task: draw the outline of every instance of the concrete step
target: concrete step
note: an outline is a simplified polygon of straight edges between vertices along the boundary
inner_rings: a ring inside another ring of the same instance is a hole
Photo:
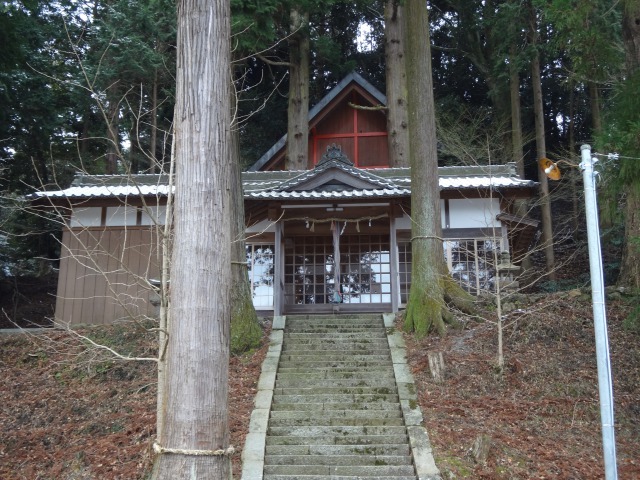
[[[394,466],[383,465],[375,466],[336,466],[314,465],[265,465],[264,472],[265,475],[296,475],[298,479],[303,475],[324,475],[326,479],[329,477],[333,479],[336,476],[345,475],[361,477],[375,476],[387,478],[401,476],[408,476],[415,475],[414,467],[412,465]]]
[[[362,333],[376,331],[380,331],[382,327],[376,326],[369,326],[365,324],[360,324],[344,325],[334,324],[332,325],[303,325],[288,327],[286,329],[285,334],[303,333],[312,334],[329,334],[333,333],[337,335]]]
[[[391,382],[381,382],[376,379],[371,379],[369,385],[355,385],[343,386],[337,385],[335,381],[323,381],[329,385],[320,385],[314,384],[313,386],[301,387],[290,387],[280,388],[276,387],[273,394],[280,395],[300,395],[339,394],[396,394],[397,390]]]
[[[336,475],[332,475],[328,478],[324,475],[301,475],[297,474],[293,475],[280,475],[272,474],[263,476],[263,480],[387,480],[391,478],[394,480],[416,480],[416,475],[406,476],[396,476],[390,477],[386,476],[370,476],[364,477],[360,475],[354,476]]]
[[[268,436],[310,437],[313,436],[331,436],[329,435],[357,438],[372,435],[378,436],[397,435],[406,435],[406,428],[402,426],[302,426],[272,427],[268,426]]]
[[[278,371],[282,373],[298,373],[296,370],[302,373],[314,371],[326,371],[331,370],[336,371],[340,370],[345,371],[349,370],[354,371],[360,371],[362,370],[371,371],[392,368],[388,359],[369,362],[364,361],[356,362],[347,362],[349,361],[339,362],[330,361],[324,362],[296,362],[294,361],[280,362]]]
[[[320,350],[330,350],[336,347],[343,348],[371,348],[375,349],[386,348],[388,347],[388,342],[386,338],[365,338],[355,339],[349,338],[345,339],[337,338],[332,339],[298,339],[287,341],[285,340],[284,349],[303,349],[311,347]]]
[[[335,417],[324,415],[316,415],[305,418],[293,418],[289,417],[281,418],[270,418],[269,425],[273,427],[298,426],[404,426],[404,420],[402,417],[388,418],[353,418]]]
[[[362,403],[366,404],[382,402],[390,403],[399,401],[397,394],[316,394],[312,395],[282,395],[274,396],[273,403],[308,403],[310,400],[316,403],[320,402],[324,404],[331,403]]]
[[[333,418],[351,419],[364,418],[402,418],[402,413],[400,408],[392,410],[325,410],[319,413],[302,410],[288,411],[275,410],[271,412],[270,417],[272,419],[290,418],[294,419],[298,418],[302,419],[321,415]]]
[[[325,321],[330,320],[346,322],[353,321],[382,321],[382,316],[379,314],[364,314],[355,313],[351,314],[330,315],[316,314],[295,314],[286,316],[287,324],[290,322],[311,321]]]
[[[270,455],[265,463],[267,465],[318,465],[341,466],[379,466],[383,465],[396,466],[404,466],[411,465],[411,456],[385,455],[369,455],[365,454],[357,455],[286,455]]]
[[[331,352],[331,356],[324,355],[323,352],[313,352],[309,355],[303,355],[299,352],[296,354],[282,353],[280,359],[280,365],[286,365],[287,362],[294,362],[302,364],[306,363],[325,362],[348,362],[371,361],[386,361],[390,362],[390,354],[388,349],[380,354],[372,354],[370,351],[367,355],[361,353],[345,355],[334,352]]]
[[[394,380],[393,371],[388,369],[380,369],[376,370],[371,370],[369,375],[357,370],[340,371],[330,370],[325,371],[293,372],[276,373],[276,388],[310,388],[315,386],[319,387],[344,386],[378,386],[382,387],[395,385]]]
[[[332,339],[336,338],[345,339],[379,338],[386,339],[387,333],[382,327],[378,329],[365,329],[360,332],[347,332],[340,334],[336,334],[335,332],[317,333],[311,333],[297,332],[285,333],[284,336],[285,341],[295,340],[316,339]]]
[[[282,356],[287,357],[297,357],[300,359],[305,359],[321,357],[325,360],[338,356],[341,358],[345,358],[351,355],[355,359],[361,356],[378,356],[389,355],[389,349],[388,346],[386,348],[352,349],[348,351],[339,348],[329,349],[331,348],[309,350],[311,349],[304,349],[290,350],[283,347],[282,352]]]
[[[355,383],[344,382],[337,385],[344,386],[357,385],[366,386],[371,385],[366,381],[377,380],[385,381],[394,379],[393,371],[385,370],[379,370],[369,374],[365,371],[350,371],[346,372],[334,371],[321,371],[301,373],[292,373],[288,372],[276,374],[276,388],[285,387],[300,387],[318,385],[314,382],[325,380],[339,381],[337,380],[355,380]]]
[[[396,402],[379,402],[364,404],[360,402],[344,403],[331,403],[333,402],[324,403],[316,402],[310,403],[290,403],[272,402],[272,411],[309,411],[316,412],[334,410],[359,410],[363,411],[370,410],[387,410],[400,411],[400,405]]]
[[[315,435],[307,437],[301,436],[266,436],[266,446],[282,445],[285,446],[303,446],[336,445],[334,446],[343,445],[359,446],[366,445],[407,445],[408,441],[406,433],[405,434],[385,435],[360,435],[354,436],[336,435]]]
[[[324,342],[302,343],[285,343],[281,351],[286,354],[295,354],[295,352],[300,351],[308,355],[310,351],[337,351],[347,353],[359,353],[373,351],[383,351],[389,347],[386,341],[370,340],[359,342]]]
[[[307,455],[311,456],[316,455],[396,455],[410,455],[410,447],[406,444],[383,444],[379,445],[268,445],[265,450],[267,455]]]

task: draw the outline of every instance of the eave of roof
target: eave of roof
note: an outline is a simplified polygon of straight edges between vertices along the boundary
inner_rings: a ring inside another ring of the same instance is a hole
[[[244,196],[246,200],[286,200],[294,198],[374,198],[409,197],[411,192],[410,172],[408,168],[402,168],[363,170],[353,167],[331,165],[332,168],[339,168],[351,175],[357,176],[372,184],[372,188],[359,188],[346,186],[340,190],[327,191],[320,189],[296,189],[296,186],[321,173],[316,170],[301,171],[247,172],[242,173]],[[36,192],[29,197],[33,200],[43,199],[78,200],[137,197],[164,197],[169,193],[168,175],[150,175],[129,177],[125,175],[104,175],[92,176],[84,175],[77,177],[69,188],[63,190]],[[521,179],[509,173],[513,170],[508,165],[487,167],[439,167],[439,185],[441,191],[459,190],[464,191],[474,190],[533,189],[538,185],[535,181]]]

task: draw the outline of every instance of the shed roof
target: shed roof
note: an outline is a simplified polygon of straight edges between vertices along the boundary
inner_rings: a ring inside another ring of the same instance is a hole
[[[370,198],[409,197],[411,192],[410,168],[390,168],[365,170],[340,162],[334,161],[322,163],[312,170],[298,171],[287,171],[243,172],[242,177],[245,200],[289,199]],[[69,188],[58,190],[37,192],[31,195],[32,199],[48,199],[84,200],[94,198],[112,198],[166,196],[169,190],[169,176],[164,174],[124,175],[91,175],[77,174]],[[515,164],[462,167],[438,167],[440,191],[455,190],[463,191],[482,190],[523,189],[529,190],[537,186],[536,182],[519,178],[515,172]]]

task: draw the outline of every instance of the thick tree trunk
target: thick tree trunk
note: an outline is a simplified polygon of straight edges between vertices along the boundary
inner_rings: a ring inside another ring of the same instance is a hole
[[[309,89],[309,64],[310,46],[308,32],[309,14],[301,11],[296,7],[292,7],[290,14],[290,24],[291,36],[289,40],[290,56],[287,145],[287,150],[285,158],[285,169],[290,170],[303,170],[308,168],[308,133]]]
[[[538,174],[540,186],[540,203],[542,222],[542,234],[543,246],[545,257],[547,278],[552,281],[555,280],[555,260],[554,256],[552,222],[551,209],[548,180],[545,172],[538,168]],[[540,66],[540,57],[537,50],[531,64],[536,140],[537,159],[546,158],[546,147],[543,102]],[[532,43],[536,44],[535,17],[535,12],[532,8],[532,33],[533,39]]]
[[[625,222],[625,239],[619,283],[638,291],[640,290],[640,181],[627,186],[626,191]]]
[[[630,75],[636,71],[640,65],[640,0],[625,0],[622,21],[622,33],[625,51],[625,55],[627,71],[627,75]]]
[[[262,331],[258,323],[257,315],[253,305],[252,292],[247,273],[245,242],[245,232],[244,199],[242,193],[241,164],[239,150],[239,132],[235,125],[232,132],[233,158],[231,183],[234,192],[239,192],[232,197],[231,237],[232,241],[231,248],[232,270],[231,285],[231,353],[238,354],[259,346],[262,336]]]
[[[406,63],[408,83],[408,103],[411,177],[412,193],[411,197],[412,225],[412,279],[409,300],[407,306],[404,326],[406,330],[415,332],[418,337],[426,335],[432,327],[442,334],[445,328],[442,313],[444,307],[444,291],[441,277],[443,258],[437,161],[437,148],[429,31],[426,5],[421,0],[408,0],[405,5],[406,33]]]
[[[178,5],[178,47],[175,129],[176,174],[175,183],[174,237],[171,272],[170,328],[168,334],[163,430],[157,441],[157,456],[153,476],[157,480],[202,479],[226,479],[230,477],[228,414],[228,383],[231,256],[230,220],[231,216],[230,182],[232,157],[230,131],[230,5],[226,0],[181,0]]]
[[[596,83],[591,80],[588,84],[591,111],[592,121],[592,129],[595,134],[599,134],[602,130],[601,108],[600,105],[600,96],[598,87]]]
[[[387,0],[385,6],[385,60],[387,108],[387,122],[389,163],[390,167],[409,167],[409,153],[407,99],[407,92],[405,62],[404,33],[404,9],[399,0]]]
[[[625,213],[625,227],[624,246],[619,283],[635,289],[640,290],[640,169],[638,165],[638,160],[626,159],[621,167],[624,172],[626,202]],[[637,76],[640,69],[640,0],[625,0],[622,25],[627,71],[628,76]]]
[[[511,49],[509,68],[510,90],[511,120],[511,134],[512,160],[516,165],[517,171],[521,178],[524,178],[524,160],[522,134],[521,112],[520,93],[520,78],[516,62],[516,56],[515,45]]]

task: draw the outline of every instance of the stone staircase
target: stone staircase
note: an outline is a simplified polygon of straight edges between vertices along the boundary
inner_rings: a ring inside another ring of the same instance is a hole
[[[287,316],[266,434],[264,461],[264,480],[302,479],[310,480],[329,479],[343,480],[370,479],[417,480],[409,437],[398,392],[386,330],[381,315],[300,316]]]

